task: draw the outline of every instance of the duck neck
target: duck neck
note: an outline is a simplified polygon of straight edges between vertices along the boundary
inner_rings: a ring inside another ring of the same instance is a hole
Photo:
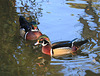
[[[52,49],[50,44],[46,44],[48,45],[42,47],[42,51],[43,53],[51,56],[52,54]]]

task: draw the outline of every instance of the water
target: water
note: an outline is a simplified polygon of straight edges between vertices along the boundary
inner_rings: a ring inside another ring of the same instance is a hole
[[[88,75],[95,76],[99,76],[100,74],[100,24],[100,0],[35,0],[1,0],[0,3],[0,32],[0,60],[0,76],[57,76],[90,76]],[[83,40],[87,38],[89,38],[89,42],[82,46],[78,52],[77,55],[67,55],[63,57],[55,58],[51,58],[41,53],[41,46],[34,46],[35,41],[27,41],[20,37],[19,32],[19,22],[18,20],[20,15],[22,15],[29,21],[30,21],[34,20],[38,22],[38,26],[41,32],[47,35],[50,39],[51,43],[59,41],[71,40],[75,38],[78,38]]]

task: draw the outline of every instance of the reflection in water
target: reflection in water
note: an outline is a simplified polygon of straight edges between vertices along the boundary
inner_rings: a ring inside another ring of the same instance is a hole
[[[41,9],[41,4],[38,4],[44,1],[37,2],[34,0],[23,0],[25,1],[21,0],[17,0],[16,2],[16,6],[14,7],[16,7],[16,11],[18,14],[19,15],[25,15],[26,17],[30,17],[30,15],[32,19],[37,20],[38,20],[38,18],[42,16],[42,11],[41,13],[42,7]]]
[[[25,76],[33,75],[34,76],[45,76],[49,75],[56,76],[54,75],[63,76],[69,76],[69,75],[73,76],[77,75],[75,76],[83,75],[81,76],[88,75],[86,76],[90,75],[92,76],[99,75],[100,71],[100,27],[100,8],[99,4],[100,2],[97,0],[83,0],[85,1],[79,0],[68,0],[64,1],[64,0],[61,1],[55,0],[58,4],[59,3],[64,6],[69,5],[70,5],[69,11],[71,10],[80,9],[80,10],[84,9],[84,10],[83,14],[81,14],[77,13],[77,17],[79,17],[79,26],[82,26],[81,33],[81,37],[85,39],[85,38],[89,38],[89,43],[85,44],[87,45],[82,46],[78,54],[73,56],[67,56],[59,58],[51,58],[41,53],[41,46],[33,46],[34,42],[37,42],[35,41],[26,41],[19,36],[19,20],[18,22],[19,17],[17,16],[21,15],[25,16],[27,20],[31,21],[33,20],[37,20],[35,21],[39,22],[39,18],[44,16],[45,15],[43,12],[44,8],[42,6],[49,2],[53,6],[50,8],[55,8],[53,7],[55,3],[53,4],[53,0],[9,0],[2,0],[4,1],[0,1],[0,6],[1,4],[0,10],[1,8],[0,19],[0,31],[1,29],[0,36],[0,42],[1,42],[0,46],[1,51],[0,52],[0,76],[16,76],[20,75]],[[74,17],[75,16],[74,14],[70,12],[71,15],[70,17]],[[47,12],[48,15],[52,14],[52,12]],[[65,5],[63,5],[63,3],[68,3]],[[64,12],[68,14],[69,12]],[[44,29],[47,31],[48,31],[48,29]],[[48,22],[48,20],[44,21],[47,22]],[[58,26],[61,26],[59,23]],[[62,11],[64,11],[65,7]],[[69,28],[73,28],[71,27],[69,26]],[[55,39],[53,40],[56,40],[56,36]],[[56,27],[55,30],[57,30]],[[66,22],[61,22],[64,23]],[[42,27],[45,28],[47,27]]]

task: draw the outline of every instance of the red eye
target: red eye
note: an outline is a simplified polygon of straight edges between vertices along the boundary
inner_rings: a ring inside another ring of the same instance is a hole
[[[31,26],[34,27],[34,25]]]
[[[40,41],[43,41],[43,39],[40,39]]]

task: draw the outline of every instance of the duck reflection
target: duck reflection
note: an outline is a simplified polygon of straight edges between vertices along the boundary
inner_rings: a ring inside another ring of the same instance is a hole
[[[46,66],[50,65],[51,57],[48,55],[44,54],[43,53],[41,57],[38,57],[39,63],[35,63],[38,64],[39,67],[48,67]]]

